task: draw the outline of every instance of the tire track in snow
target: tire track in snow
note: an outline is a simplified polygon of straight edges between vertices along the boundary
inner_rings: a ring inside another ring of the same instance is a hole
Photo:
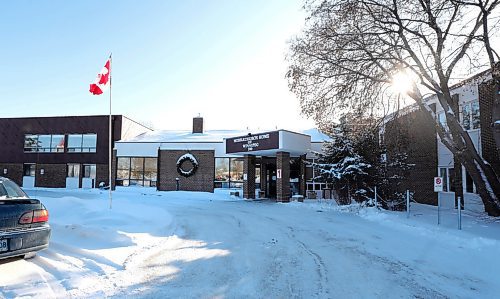
[[[309,255],[311,256],[316,266],[316,271],[319,278],[318,283],[318,296],[322,297],[328,297],[329,293],[328,288],[329,283],[328,278],[328,272],[326,268],[322,258],[318,254],[313,251],[303,242],[297,239],[295,235],[295,231],[293,227],[288,226],[289,231],[288,234],[291,239],[298,243],[303,250]]]

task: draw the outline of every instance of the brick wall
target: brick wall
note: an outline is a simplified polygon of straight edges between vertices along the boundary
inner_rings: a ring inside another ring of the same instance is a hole
[[[243,171],[245,176],[246,173],[246,180],[244,180],[243,185],[243,198],[248,199],[254,199],[255,197],[255,181],[256,167],[255,169],[256,163],[256,157],[252,155],[245,155],[244,158],[244,164]]]
[[[67,166],[66,164],[37,164],[36,167],[35,183],[35,187],[63,188],[67,187],[66,186]],[[40,174],[42,169],[44,170],[44,174]]]
[[[435,123],[427,120],[423,111],[417,110],[399,117],[386,124],[384,139],[387,147],[387,158],[389,163],[397,152],[406,152],[408,156],[407,163],[415,164],[403,181],[398,191],[403,192],[407,189],[414,193],[414,198],[417,202],[436,205],[437,203],[437,195],[433,190],[433,179],[437,174],[437,143]]]
[[[290,178],[290,154],[287,152],[277,152],[276,163],[277,171],[281,169],[281,178],[277,178],[277,202],[290,202],[290,182],[289,184]]]
[[[176,178],[179,178],[179,190],[188,191],[192,191],[213,192],[214,188],[215,169],[214,150],[197,150],[189,151],[196,159],[198,162],[198,169],[191,177],[184,177],[178,173],[176,164],[179,157],[189,152],[188,151],[182,150],[159,150],[158,159],[158,178],[157,189],[161,191],[172,191],[176,190]],[[186,171],[191,167],[189,163],[186,162],[184,166]]]
[[[103,182],[104,182],[105,185],[108,185],[109,176],[108,169],[108,164],[96,164],[96,178],[95,187],[98,188],[100,183]]]
[[[0,176],[6,177],[10,179],[20,186],[22,185],[23,173],[23,164],[15,163],[0,163]],[[7,174],[4,174],[4,169],[7,169]]]
[[[306,194],[306,179],[307,181],[306,174],[306,163],[305,165],[306,159],[306,155],[302,155],[301,157],[300,155],[300,169],[299,188],[299,194],[305,196]]]
[[[480,115],[481,137],[482,157],[488,161],[496,172],[497,176],[500,176],[500,148],[497,147],[495,141],[493,134],[492,116],[492,112],[494,101],[494,93],[496,89],[496,86],[487,82],[479,85],[479,95]]]

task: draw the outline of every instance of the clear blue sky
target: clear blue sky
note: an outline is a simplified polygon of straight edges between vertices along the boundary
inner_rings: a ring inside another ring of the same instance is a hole
[[[301,0],[292,0],[134,1],[36,1],[4,1],[0,13],[0,35],[3,39],[0,49],[0,90],[2,106],[0,117],[103,114],[108,114],[109,93],[94,97],[88,92],[89,86],[104,64],[109,53],[113,52],[113,113],[125,115],[143,122],[149,122],[159,129],[190,129],[192,117],[201,114],[208,129],[275,128],[301,129],[313,126],[312,122],[300,117],[297,99],[288,90],[285,77],[287,40],[300,32],[304,22]]]

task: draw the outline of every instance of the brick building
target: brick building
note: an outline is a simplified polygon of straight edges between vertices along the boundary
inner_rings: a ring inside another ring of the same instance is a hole
[[[213,192],[215,188],[232,188],[241,189],[243,198],[254,198],[259,197],[274,198],[280,201],[288,201],[293,194],[306,194],[306,190],[317,191],[320,196],[323,185],[312,180],[312,170],[304,164],[306,159],[312,159],[311,150],[321,151],[321,145],[328,137],[316,131],[313,140],[310,134],[280,130],[265,132],[257,132],[230,130],[221,130],[203,131],[203,117],[194,117],[191,131],[158,131],[142,134],[130,140],[117,142],[115,147],[117,160],[116,182],[117,186],[126,186],[137,185],[155,187],[159,190],[166,191],[176,190]]]
[[[86,188],[95,187],[101,182],[108,183],[109,148],[109,116],[67,116],[61,117],[0,118],[0,175],[10,178],[23,187]],[[113,143],[149,131],[149,129],[121,115],[113,115],[112,120],[112,137]]]
[[[386,123],[385,127],[383,140],[387,151],[386,158],[388,162],[393,161],[396,155],[403,153],[407,153],[407,157],[406,163],[413,165],[410,171],[406,172],[406,177],[397,191],[403,194],[407,189],[413,191],[413,198],[419,202],[429,204],[435,204],[437,201],[437,197],[433,190],[432,180],[436,175],[436,168],[438,161],[436,131],[435,124],[427,122],[422,110],[412,110]]]
[[[429,204],[437,205],[437,194],[433,192],[433,177],[438,176],[443,177],[444,189],[440,194],[444,204],[452,207],[455,194],[464,198],[465,209],[484,211],[484,207],[470,176],[464,168],[441,142],[436,131],[436,125],[446,126],[444,110],[438,102],[436,96],[431,96],[425,100],[436,113],[436,123],[430,123],[424,119],[423,112],[413,106],[399,112],[399,116],[392,118],[384,124],[381,131],[387,150],[387,161],[398,152],[408,152],[409,163],[414,163],[415,167],[404,181],[402,188],[408,189],[414,192],[416,201]],[[492,113],[494,102],[494,93],[497,88],[492,82],[488,71],[479,74],[451,87],[452,95],[455,102],[452,108],[455,115],[459,115],[460,123],[470,136],[477,151],[497,172],[497,176],[500,175],[500,150],[495,141],[493,134],[495,127]],[[395,145],[403,143],[403,147]]]

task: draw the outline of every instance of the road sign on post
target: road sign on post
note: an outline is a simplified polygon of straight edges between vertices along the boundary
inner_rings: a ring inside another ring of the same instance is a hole
[[[443,192],[443,178],[441,177],[434,177],[434,192]]]
[[[439,192],[442,192],[443,190],[443,178],[439,177],[434,177],[434,192],[438,192],[438,223],[439,226],[440,222],[440,194]]]

